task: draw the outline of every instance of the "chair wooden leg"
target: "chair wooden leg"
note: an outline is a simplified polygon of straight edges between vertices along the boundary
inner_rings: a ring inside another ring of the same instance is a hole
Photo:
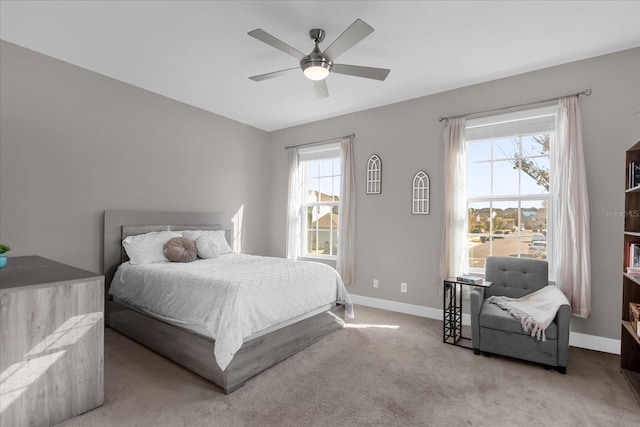
[[[474,355],[480,355],[480,353],[481,353],[479,349],[474,348],[473,351]]]
[[[556,369],[559,373],[564,374],[566,374],[566,367],[562,366],[558,366],[557,368],[556,366]]]

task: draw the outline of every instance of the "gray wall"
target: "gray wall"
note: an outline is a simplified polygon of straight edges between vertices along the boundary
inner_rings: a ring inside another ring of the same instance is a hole
[[[243,252],[283,256],[284,249],[287,166],[283,146],[356,133],[355,152],[358,191],[356,283],[348,289],[355,294],[437,308],[442,305],[435,289],[442,230],[443,151],[441,115],[454,115],[567,94],[591,87],[594,95],[580,99],[591,206],[593,312],[589,320],[573,319],[573,331],[618,339],[620,327],[624,168],[624,151],[640,138],[640,49],[626,51],[270,133],[270,134],[4,42],[0,44],[0,242],[13,246],[9,256],[37,254],[94,271],[100,271],[102,212],[106,209],[237,212],[244,205]],[[431,215],[411,216],[409,202],[412,174],[423,168],[432,178]],[[372,152],[380,155],[383,162],[383,188],[380,196],[365,196],[363,181],[366,161]],[[409,282],[409,293],[400,294],[400,281]],[[372,278],[380,279],[380,289],[372,288]]]
[[[212,212],[236,212],[244,205],[243,251],[262,255],[268,252],[268,202],[269,144],[266,132],[186,105],[2,41],[0,48],[0,242],[12,246],[9,256],[39,255],[94,271],[100,271],[102,244],[102,211],[110,209]]]
[[[438,122],[438,116],[457,115],[554,97],[591,88],[594,95],[580,98],[588,185],[590,199],[592,274],[592,316],[587,320],[573,318],[572,331],[616,339],[620,339],[620,324],[622,268],[625,150],[640,139],[640,49],[634,49],[451,91],[270,133],[272,149],[270,253],[279,257],[284,254],[285,219],[287,171],[286,153],[282,146],[357,133],[354,147],[357,177],[356,283],[348,288],[350,293],[440,309],[442,304],[436,290],[443,217],[443,162],[442,123]],[[431,176],[431,214],[427,216],[411,216],[409,203],[411,179],[420,168]],[[382,195],[377,196],[365,195],[364,181],[366,161],[372,153],[380,154],[383,167]],[[400,294],[400,284],[408,281],[408,293]],[[372,288],[372,278],[380,279],[379,289]]]

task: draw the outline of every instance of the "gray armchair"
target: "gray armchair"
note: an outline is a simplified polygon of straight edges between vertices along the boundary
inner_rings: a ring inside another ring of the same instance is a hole
[[[471,292],[471,309],[472,343],[475,354],[490,353],[516,358],[555,367],[561,373],[566,373],[569,344],[570,306],[566,305],[561,306],[554,320],[546,330],[546,341],[538,340],[522,329],[520,321],[494,304],[486,303],[486,298],[495,295],[518,298],[540,289],[548,284],[548,265],[546,261],[527,258],[505,257],[488,257],[486,261],[485,280],[495,282],[491,288],[474,287]]]

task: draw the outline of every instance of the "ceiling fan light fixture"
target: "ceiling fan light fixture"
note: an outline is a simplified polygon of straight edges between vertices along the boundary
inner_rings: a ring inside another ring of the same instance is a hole
[[[326,78],[329,74],[332,63],[325,61],[309,61],[301,65],[305,76],[311,80],[316,81],[322,80]]]

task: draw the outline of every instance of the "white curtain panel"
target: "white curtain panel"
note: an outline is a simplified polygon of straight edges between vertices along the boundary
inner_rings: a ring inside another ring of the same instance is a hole
[[[301,187],[301,181],[299,171],[299,160],[298,149],[294,147],[288,149],[289,178],[288,199],[286,225],[286,257],[289,259],[298,259],[301,249],[301,218],[302,212]]]
[[[465,117],[448,119],[444,132],[445,156],[444,163],[445,169],[444,180],[444,222],[440,260],[439,281],[437,285],[439,293],[442,294],[443,282],[446,278],[459,275],[465,272],[468,264],[467,223],[466,190],[467,163],[465,133]]]
[[[556,146],[552,150],[552,168],[553,178],[551,187],[554,239],[552,243],[553,255],[556,262],[556,283],[568,299],[571,305],[572,314],[579,317],[588,318],[591,310],[591,285],[589,208],[581,129],[581,122],[578,104],[578,96],[560,98],[556,120]]]
[[[344,138],[341,144],[341,186],[340,199],[341,203],[339,215],[338,234],[338,254],[336,268],[342,279],[345,284],[354,284],[355,274],[355,197],[356,196],[355,187],[354,159],[353,152],[353,137],[348,138]]]

